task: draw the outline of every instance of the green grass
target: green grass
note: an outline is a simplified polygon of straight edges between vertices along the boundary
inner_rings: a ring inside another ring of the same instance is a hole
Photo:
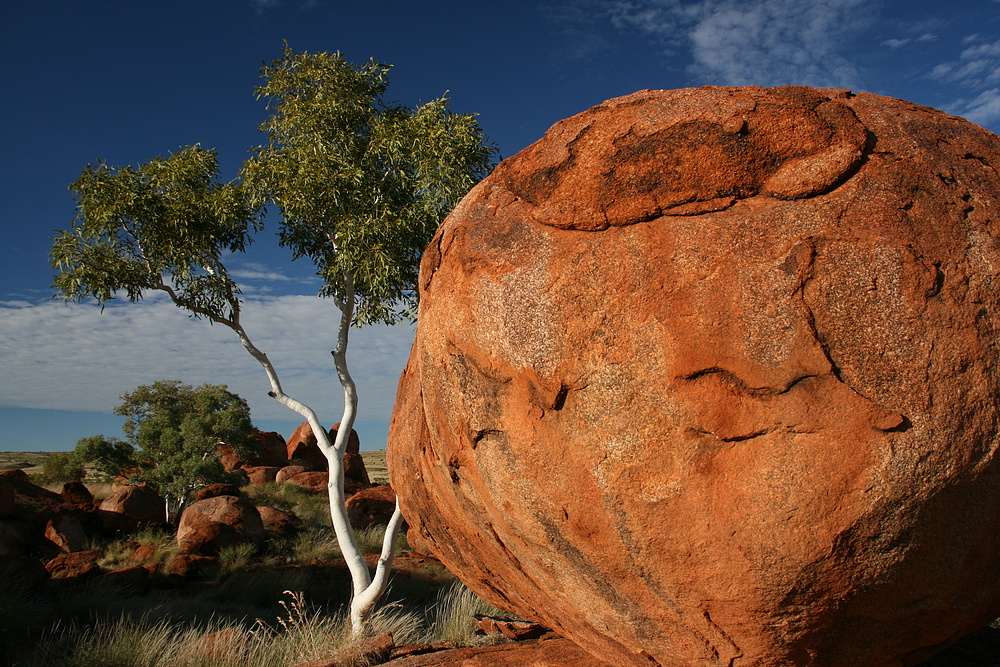
[[[278,602],[279,612],[272,616],[259,616],[252,621],[213,616],[203,620],[184,622],[168,615],[122,613],[116,617],[102,617],[89,623],[74,618],[57,624],[31,649],[22,649],[12,656],[12,664],[18,667],[57,667],[83,665],[99,667],[281,667],[321,658],[335,657],[344,667],[364,667],[371,664],[365,651],[365,639],[389,631],[397,645],[445,641],[458,645],[470,645],[485,642],[473,633],[471,614],[492,610],[464,588],[454,587],[444,590],[432,607],[416,609],[400,604],[384,605],[373,614],[366,637],[353,637],[343,612],[332,613],[308,603],[303,593],[284,590]]]

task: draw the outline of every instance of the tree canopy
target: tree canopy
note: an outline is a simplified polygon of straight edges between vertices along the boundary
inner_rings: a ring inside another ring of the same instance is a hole
[[[474,115],[450,113],[446,96],[412,109],[384,100],[390,67],[371,60],[359,67],[347,62],[340,53],[295,53],[286,46],[282,56],[262,69],[263,84],[256,91],[272,113],[260,128],[268,137],[268,145],[258,147],[243,171],[246,186],[258,203],[275,203],[283,216],[280,240],[298,256],[310,256],[324,282],[323,293],[343,302],[351,289],[357,301],[355,325],[377,322],[391,324],[402,318],[415,319],[417,273],[421,254],[442,219],[489,170],[494,150],[485,140]]]
[[[249,407],[244,399],[229,391],[225,385],[204,385],[194,388],[173,379],[140,386],[122,395],[122,402],[114,412],[127,418],[123,428],[127,441],[135,450],[136,479],[144,482],[166,497],[169,504],[179,505],[187,502],[198,487],[217,482],[245,483],[246,477],[242,471],[225,472],[216,449],[224,443],[241,455],[251,452],[256,445],[252,437],[256,431],[251,420]]]

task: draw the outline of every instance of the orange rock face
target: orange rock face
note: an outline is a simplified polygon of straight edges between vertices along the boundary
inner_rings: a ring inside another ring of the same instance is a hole
[[[556,631],[614,665],[870,666],[911,665],[1000,614],[1000,461],[997,457],[1000,262],[1000,138],[960,119],[899,100],[829,89],[704,88],[638,93],[610,101],[556,124],[541,140],[504,162],[453,211],[429,246],[421,267],[419,324],[411,358],[401,380],[389,443],[390,475],[407,519],[449,569],[488,601]]]

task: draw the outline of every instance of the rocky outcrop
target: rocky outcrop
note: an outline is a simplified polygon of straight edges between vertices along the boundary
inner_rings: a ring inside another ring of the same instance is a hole
[[[289,439],[286,446],[286,455],[289,463],[302,465],[316,471],[327,471],[329,467],[327,459],[319,448],[317,438],[308,422],[304,422],[296,430]],[[356,431],[352,429],[345,452],[345,459],[351,454],[358,454],[360,447],[360,442]],[[335,441],[340,424],[336,423],[331,429],[329,435],[332,443]],[[352,465],[356,467],[356,463],[352,461]]]
[[[243,468],[248,477],[249,484],[255,486],[261,486],[270,482],[274,482],[280,469],[272,466],[257,466],[255,467],[247,467]]]
[[[195,493],[194,500],[197,501],[219,496],[233,496],[238,497],[242,495],[240,489],[232,484],[224,483],[213,483],[201,488]]]
[[[268,506],[259,506],[257,509],[262,521],[263,527],[268,538],[273,539],[287,537],[291,536],[298,532],[300,522],[298,518],[294,513]]]
[[[108,531],[132,532],[142,527],[163,523],[165,519],[165,502],[156,492],[144,486],[116,485],[108,496],[100,505],[102,519]]]
[[[283,437],[279,433],[258,431],[253,435],[255,453],[240,457],[230,445],[219,445],[217,449],[220,461],[226,471],[232,471],[241,468],[250,468],[263,466],[279,468],[287,464],[286,449],[286,444]]]
[[[217,556],[220,550],[230,546],[247,543],[259,545],[265,540],[264,526],[257,508],[243,498],[223,495],[209,498],[192,503],[183,511],[177,532],[177,542],[182,555],[196,554],[208,556]]]
[[[378,485],[358,492],[348,498],[345,504],[349,521],[355,529],[388,524],[395,510],[396,496],[392,488],[388,485]]]
[[[555,124],[543,139],[503,163],[451,213],[427,249],[421,266],[419,326],[409,363],[401,379],[388,450],[391,478],[407,519],[449,568],[487,601],[549,627],[614,665],[911,665],[1000,614],[1000,460],[997,455],[1000,381],[1000,139],[959,118],[878,95],[800,88],[704,88],[635,93]]]

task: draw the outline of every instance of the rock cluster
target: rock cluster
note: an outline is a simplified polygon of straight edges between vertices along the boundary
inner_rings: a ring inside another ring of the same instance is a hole
[[[895,99],[831,89],[749,87],[646,91],[613,100],[556,124],[536,143],[504,162],[452,212],[428,247],[421,266],[419,327],[408,365],[401,379],[388,451],[391,478],[413,531],[469,586],[493,604],[546,625],[612,665],[909,666],[1000,614],[1000,460],[997,456],[1000,382],[1000,138],[956,117]]]

